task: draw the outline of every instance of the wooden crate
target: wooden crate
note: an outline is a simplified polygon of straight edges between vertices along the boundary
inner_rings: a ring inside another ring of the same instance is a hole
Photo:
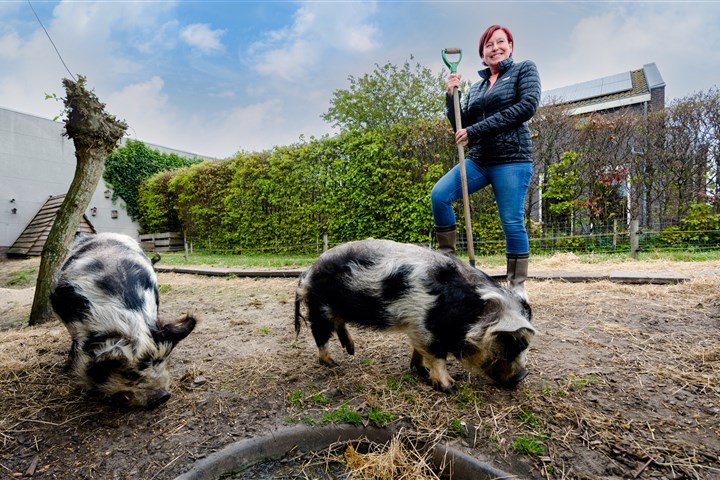
[[[141,235],[139,237],[141,246],[145,251],[152,252],[157,252],[180,251],[184,250],[184,242],[182,233],[178,232],[165,232],[163,233],[157,233]]]

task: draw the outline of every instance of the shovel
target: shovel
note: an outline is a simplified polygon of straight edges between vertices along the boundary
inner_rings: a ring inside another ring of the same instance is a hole
[[[457,144],[461,177],[461,182],[466,233],[468,250],[469,262],[472,267],[475,267],[475,263],[474,248],[469,203],[469,195],[468,191],[465,161],[464,148],[462,144]],[[450,73],[456,73],[458,65],[462,56],[462,51],[458,48],[446,48],[442,50],[442,57],[444,62],[450,70]],[[461,114],[458,88],[456,86],[453,90],[454,111],[456,131],[461,129]],[[450,61],[446,55],[454,55],[458,55],[457,61]]]

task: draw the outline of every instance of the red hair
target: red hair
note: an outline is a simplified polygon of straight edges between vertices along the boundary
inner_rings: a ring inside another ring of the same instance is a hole
[[[483,52],[485,43],[489,40],[496,31],[501,30],[506,34],[509,43],[514,46],[514,43],[512,33],[506,27],[502,27],[498,25],[493,25],[488,27],[481,37],[479,44],[479,52],[481,59],[483,56]],[[512,56],[512,53],[509,55]]]

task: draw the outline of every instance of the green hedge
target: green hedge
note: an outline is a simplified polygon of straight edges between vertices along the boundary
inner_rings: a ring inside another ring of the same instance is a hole
[[[433,227],[429,196],[432,186],[457,160],[451,132],[447,121],[425,121],[410,125],[400,125],[388,130],[361,130],[276,148],[270,152],[240,153],[229,159],[198,164],[150,177],[139,190],[139,223],[146,232],[168,229],[184,230],[197,246],[205,245],[236,251],[301,251],[313,248],[318,238],[326,234],[336,243],[370,236],[408,242],[426,242]],[[462,204],[458,201],[458,217],[462,225]]]

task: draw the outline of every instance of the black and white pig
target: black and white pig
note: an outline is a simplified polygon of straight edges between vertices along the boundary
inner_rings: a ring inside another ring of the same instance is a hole
[[[525,300],[509,289],[503,287],[486,274],[452,257],[423,247],[386,240],[368,239],[339,245],[327,251],[301,275],[295,300],[295,331],[299,334],[302,320],[308,321],[318,349],[321,364],[336,365],[327,348],[334,331],[348,354],[354,354],[354,343],[345,323],[376,329],[403,332],[408,336],[413,349],[410,365],[437,389],[449,393],[454,392],[454,382],[447,370],[447,355],[452,354],[470,371],[481,375],[504,387],[514,387],[528,374],[525,365],[527,349],[536,331],[531,322],[531,308]],[[306,308],[307,319],[301,313],[303,304]]]
[[[95,235],[77,235],[65,262],[58,273],[50,299],[54,311],[64,323],[71,336],[70,365],[85,387],[98,391],[119,405],[129,407],[154,407],[168,400],[170,378],[166,362],[173,348],[196,327],[196,318],[189,314],[177,321],[165,323],[158,321],[159,298],[156,275],[151,262],[133,238],[109,232]]]

